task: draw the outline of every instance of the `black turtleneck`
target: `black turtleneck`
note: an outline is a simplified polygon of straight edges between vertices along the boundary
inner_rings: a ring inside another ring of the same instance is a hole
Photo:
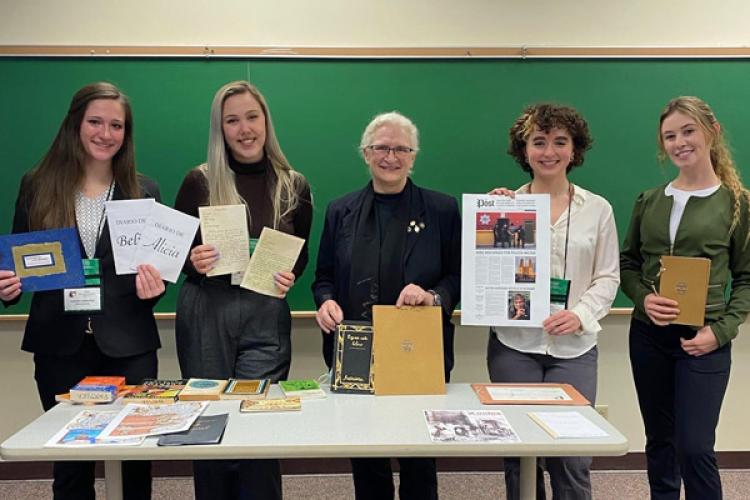
[[[249,228],[250,238],[258,238],[264,226],[273,227],[273,207],[270,189],[275,180],[275,174],[269,160],[265,157],[257,163],[240,163],[227,151],[230,169],[235,173],[235,182],[238,192],[246,202],[251,216]],[[307,240],[293,271],[298,278],[303,272],[308,260],[308,241],[312,217],[312,210],[310,190],[306,181],[298,186],[297,194],[300,198],[300,202],[293,215],[282,220],[279,229]],[[198,207],[208,205],[208,188],[205,176],[198,167],[188,173],[179,190],[175,203],[176,209],[198,218]],[[185,266],[186,273],[193,276],[198,275],[188,260]],[[199,230],[192,246],[200,245],[201,239]]]

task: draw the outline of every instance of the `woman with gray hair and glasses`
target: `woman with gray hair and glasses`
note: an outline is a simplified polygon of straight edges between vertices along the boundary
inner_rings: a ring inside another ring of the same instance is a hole
[[[460,296],[460,260],[461,222],[457,202],[453,197],[416,186],[409,177],[419,149],[417,128],[409,119],[396,111],[377,115],[364,130],[359,150],[369,169],[371,180],[365,187],[331,202],[328,207],[318,256],[315,281],[312,288],[318,309],[316,319],[323,332],[323,354],[328,367],[332,366],[333,331],[344,319],[371,321],[373,304],[442,307],[442,315],[445,377],[447,381],[453,364],[453,344],[454,326],[449,319]],[[351,460],[357,500],[394,498],[394,490],[390,458],[358,458]],[[400,498],[437,498],[437,478],[434,458],[400,458]]]

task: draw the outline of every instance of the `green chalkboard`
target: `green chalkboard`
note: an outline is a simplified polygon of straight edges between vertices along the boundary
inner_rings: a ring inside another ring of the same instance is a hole
[[[9,232],[20,177],[39,160],[51,142],[75,90],[92,80],[110,80],[128,93],[133,102],[138,169],[159,181],[164,202],[171,205],[185,172],[205,159],[210,102],[217,88],[228,80],[249,79],[263,91],[270,105],[280,141],[293,166],[306,175],[312,187],[315,207],[309,266],[289,296],[293,311],[314,310],[309,288],[314,272],[318,241],[327,202],[366,183],[369,175],[356,150],[362,129],[375,113],[396,109],[411,117],[420,129],[422,151],[417,158],[413,179],[420,185],[459,196],[465,192],[484,192],[493,186],[517,186],[527,179],[506,154],[507,130],[524,105],[544,99],[575,105],[588,120],[595,142],[584,166],[571,174],[574,181],[606,197],[614,206],[619,233],[624,234],[633,201],[639,192],[674,175],[670,166],[660,166],[655,159],[657,118],[662,107],[671,97],[683,94],[699,95],[712,105],[729,134],[739,164],[747,174],[750,157],[750,110],[750,63],[740,60],[401,60],[165,59],[0,58],[0,152],[3,162],[0,186],[0,232]],[[158,311],[174,312],[178,286],[170,286],[168,294],[159,304]],[[20,306],[3,310],[5,314],[27,312],[28,298]],[[631,305],[621,295],[615,305]]]

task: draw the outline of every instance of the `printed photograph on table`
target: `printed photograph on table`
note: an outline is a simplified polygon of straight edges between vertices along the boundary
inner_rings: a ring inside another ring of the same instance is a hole
[[[509,423],[502,411],[496,410],[425,410],[424,413],[431,440],[437,442],[520,442],[519,437]]]

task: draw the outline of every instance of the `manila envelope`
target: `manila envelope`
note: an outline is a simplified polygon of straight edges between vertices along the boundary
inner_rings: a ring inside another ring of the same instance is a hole
[[[710,270],[710,259],[704,258],[673,256],[663,255],[661,259],[660,282],[659,295],[675,300],[679,303],[680,315],[670,323],[700,327],[704,326],[704,319]]]
[[[398,309],[394,306],[374,305],[373,312],[374,386],[376,395],[422,395],[445,394],[446,390],[445,385],[441,310],[440,306],[424,307],[416,307],[404,306]]]

